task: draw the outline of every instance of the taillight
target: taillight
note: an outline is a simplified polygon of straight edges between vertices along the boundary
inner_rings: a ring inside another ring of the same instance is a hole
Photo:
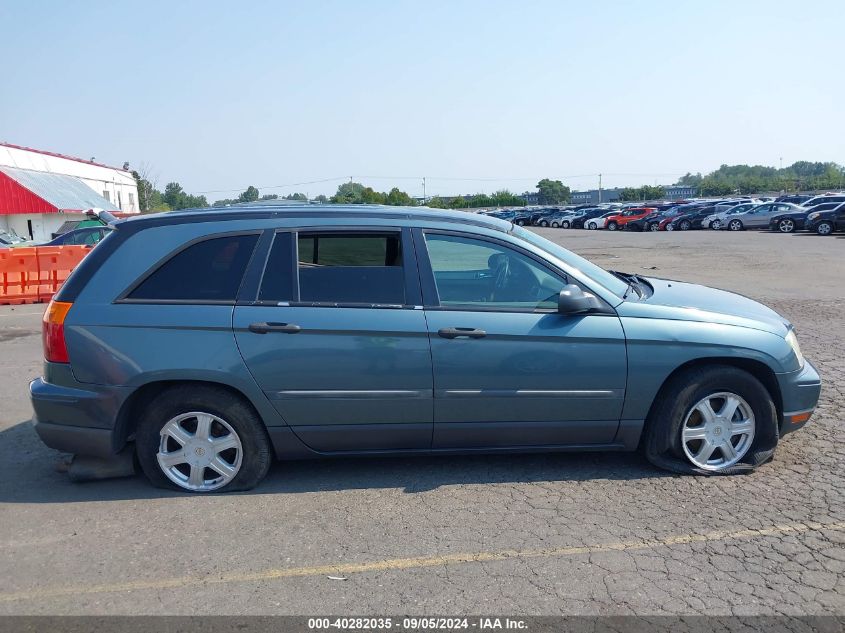
[[[51,301],[45,311],[42,322],[42,336],[45,359],[49,362],[62,363],[68,363],[69,359],[64,332],[64,321],[73,303],[65,302]]]

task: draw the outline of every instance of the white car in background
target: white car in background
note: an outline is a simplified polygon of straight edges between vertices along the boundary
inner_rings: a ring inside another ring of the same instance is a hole
[[[619,209],[614,209],[596,218],[593,218],[585,222],[585,228],[590,230],[605,229],[607,220],[609,217],[614,216],[619,214]]]

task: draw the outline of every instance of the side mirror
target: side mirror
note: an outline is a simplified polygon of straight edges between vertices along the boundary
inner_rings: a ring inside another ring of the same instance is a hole
[[[591,295],[583,292],[581,288],[574,284],[568,284],[560,291],[558,301],[558,313],[568,315],[585,313],[596,307],[596,299]]]

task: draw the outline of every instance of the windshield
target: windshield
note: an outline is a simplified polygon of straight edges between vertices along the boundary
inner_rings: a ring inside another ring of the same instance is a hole
[[[600,267],[558,245],[553,242],[519,226],[514,226],[513,234],[542,250],[548,253],[580,271],[620,298],[624,297],[629,288],[629,284]]]

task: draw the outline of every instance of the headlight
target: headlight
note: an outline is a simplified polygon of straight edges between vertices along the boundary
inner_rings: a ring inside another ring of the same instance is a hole
[[[810,213],[808,216],[808,220],[814,220],[819,217],[820,213],[821,212],[813,212],[815,213]]]
[[[787,342],[793,351],[796,356],[800,368],[803,368],[804,364],[804,359],[794,330],[790,330],[785,338]]]

